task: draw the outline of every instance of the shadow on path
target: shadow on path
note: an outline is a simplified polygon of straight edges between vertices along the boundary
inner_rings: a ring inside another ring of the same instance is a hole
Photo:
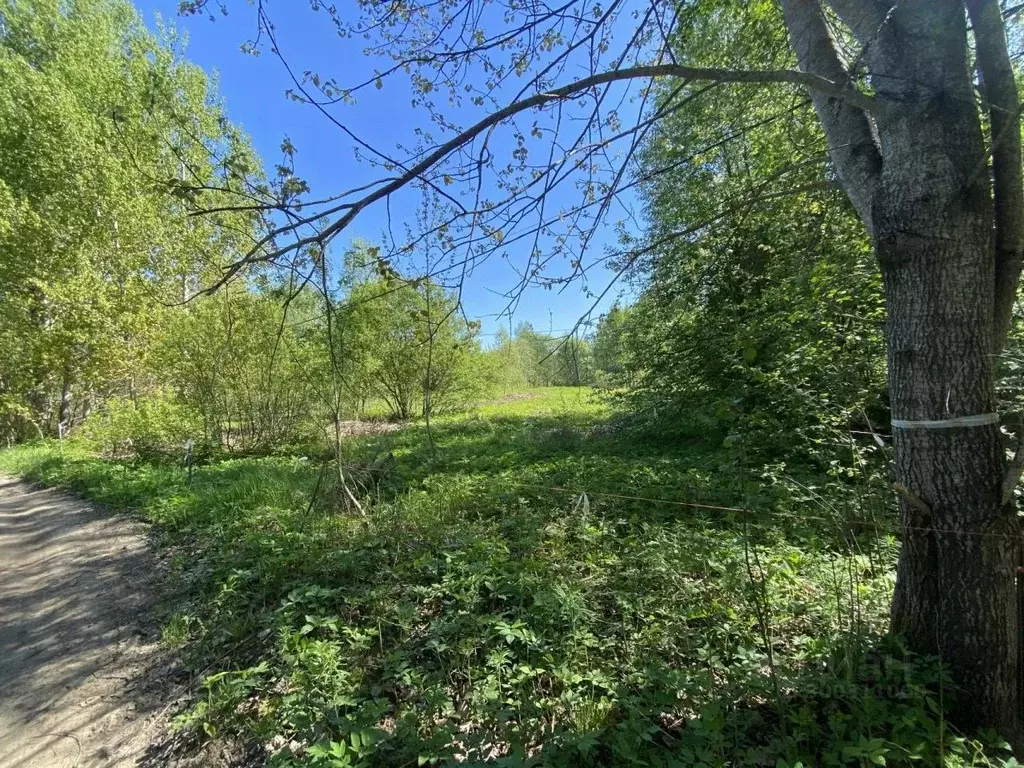
[[[157,560],[146,542],[144,526],[106,513],[68,495],[0,477],[0,768],[50,768],[135,765],[144,757],[152,742],[162,736],[171,702],[178,701],[180,690],[172,681],[170,659],[160,650],[151,607],[157,579]]]

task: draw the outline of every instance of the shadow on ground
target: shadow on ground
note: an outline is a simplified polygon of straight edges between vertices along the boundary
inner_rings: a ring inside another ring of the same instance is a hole
[[[179,700],[188,677],[157,644],[158,632],[152,609],[160,569],[140,524],[109,515],[71,496],[0,478],[0,653],[0,768],[136,765],[162,739],[170,712]]]

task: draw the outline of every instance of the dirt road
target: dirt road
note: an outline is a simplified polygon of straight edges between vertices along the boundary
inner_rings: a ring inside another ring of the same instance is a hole
[[[151,743],[163,735],[170,703],[179,699],[174,670],[157,644],[158,630],[151,615],[157,568],[142,525],[102,511],[74,497],[0,477],[0,768],[91,768],[95,766],[134,766],[144,761]]]

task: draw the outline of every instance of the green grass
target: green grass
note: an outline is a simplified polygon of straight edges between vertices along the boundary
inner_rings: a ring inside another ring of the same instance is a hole
[[[598,391],[590,387],[539,387],[515,392],[494,393],[491,397],[478,404],[474,410],[479,416],[496,417],[531,417],[554,414],[571,413],[578,417],[594,416],[599,417],[607,414],[607,408]]]
[[[495,762],[507,765],[857,765],[1000,764],[947,732],[937,712],[942,673],[933,660],[911,658],[883,639],[897,543],[881,521],[885,505],[850,483],[807,468],[751,467],[723,446],[698,440],[670,445],[647,441],[622,428],[590,390],[552,388],[492,399],[466,414],[432,420],[433,449],[423,423],[345,443],[353,479],[385,452],[395,455],[394,470],[362,495],[363,515],[345,503],[333,472],[312,455],[222,459],[198,468],[191,484],[178,466],[104,461],[72,443],[61,457],[52,443],[0,452],[0,469],[71,489],[116,508],[134,510],[148,518],[174,564],[164,637],[205,680],[180,727],[204,736],[228,735],[266,746],[273,765],[352,766]]]

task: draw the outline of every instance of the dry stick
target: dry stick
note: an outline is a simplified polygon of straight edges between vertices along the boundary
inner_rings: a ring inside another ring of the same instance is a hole
[[[361,514],[365,515],[365,512],[359,502],[355,497],[348,485],[344,472],[341,450],[341,440],[340,421],[337,406],[334,411],[335,455],[338,473],[339,481],[346,496],[354,506]]]
[[[775,694],[777,705],[780,711],[780,725],[785,739],[786,735],[785,705],[781,695],[770,632],[770,611],[765,572],[760,563],[756,547],[750,541],[748,521],[744,520],[744,558],[747,571],[751,584],[756,589],[760,587],[760,599],[755,594],[755,609],[762,639],[767,656],[769,671]],[[750,558],[750,551],[753,550],[754,559],[757,569],[761,576],[760,581],[755,578]]]
[[[436,460],[436,446],[431,427],[431,383],[434,345],[434,330],[431,324],[431,316],[430,285],[427,281],[425,285],[426,307],[426,318],[428,338],[428,352],[424,398],[424,413],[426,425],[426,431],[432,458]],[[427,271],[430,271],[428,263]]]
[[[840,581],[836,566],[836,556],[834,551],[829,558],[833,581],[833,589],[836,602],[836,632],[841,634],[843,617],[841,605],[842,601],[842,593],[840,585]],[[847,672],[849,672],[850,660],[848,654],[846,654]]]
[[[315,485],[308,504],[305,517],[308,518],[311,513],[315,503],[319,495],[323,479],[329,462],[324,462],[321,468]]]
[[[341,451],[340,408],[340,393],[338,385],[340,373],[334,342],[333,325],[333,308],[327,282],[326,252],[321,248],[318,255],[320,263],[322,288],[325,304],[325,308],[327,340],[332,369],[332,387],[334,391],[334,395],[332,411],[334,434],[335,457],[340,484],[347,498],[360,513],[365,515],[365,511],[350,489],[345,478]]]
[[[855,581],[855,570],[853,566],[854,553],[852,546],[850,556],[847,561],[847,569],[849,577],[850,607],[850,612],[851,632],[856,632],[860,624],[860,610]]]
[[[60,731],[56,732],[44,734],[33,738],[45,738],[49,736],[59,736],[59,737],[72,739],[76,743],[78,750],[74,763],[72,764],[72,768],[76,768],[80,763],[83,751],[81,742],[79,738],[74,732],[68,731]],[[51,745],[51,751],[54,751],[52,747]]]

